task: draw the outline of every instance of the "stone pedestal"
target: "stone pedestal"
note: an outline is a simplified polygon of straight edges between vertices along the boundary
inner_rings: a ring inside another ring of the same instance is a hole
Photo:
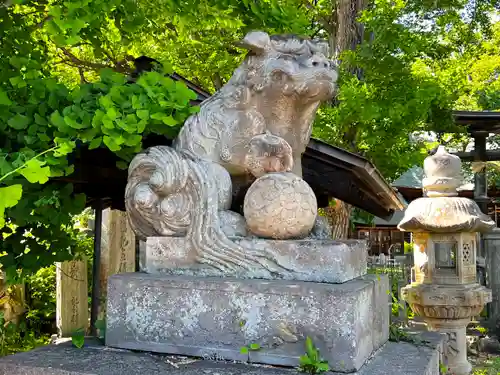
[[[196,276],[212,276],[219,277],[232,276],[247,279],[251,278],[278,279],[334,283],[342,283],[366,274],[367,266],[367,246],[365,241],[359,240],[270,240],[255,238],[231,238],[236,245],[268,252],[274,257],[283,269],[278,273],[269,273],[266,269],[257,267],[244,270],[240,269],[231,274],[227,271],[222,272],[218,269],[197,263],[197,253],[186,237],[150,237],[140,251],[144,251],[143,259],[144,271],[150,273],[178,274]]]
[[[448,360],[448,372],[451,374],[462,375],[469,374],[472,370],[472,366],[467,358],[467,349],[466,328],[470,321],[470,318],[458,320],[427,319],[427,322],[431,330],[446,334],[444,349],[445,351],[445,356]]]
[[[106,344],[113,347],[210,358],[215,358],[285,366],[298,366],[300,356],[305,353],[305,339],[310,336],[333,371],[348,372],[358,371],[372,353],[388,340],[389,326],[389,307],[387,301],[388,279],[384,276],[369,275],[341,284],[331,284],[276,280],[252,280],[183,276],[156,275],[133,273],[112,276],[108,282],[108,308]],[[258,346],[258,350],[251,350],[246,354],[241,354],[241,347]]]

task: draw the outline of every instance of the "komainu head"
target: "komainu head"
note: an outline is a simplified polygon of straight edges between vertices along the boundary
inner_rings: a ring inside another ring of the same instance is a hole
[[[236,86],[245,85],[250,89],[255,91],[272,92],[278,91],[286,95],[291,95],[295,96],[304,103],[328,100],[334,95],[338,76],[336,68],[328,58],[329,52],[327,42],[306,39],[292,35],[279,35],[269,36],[266,32],[255,31],[247,34],[240,44],[250,51],[243,63],[236,72],[229,83]]]

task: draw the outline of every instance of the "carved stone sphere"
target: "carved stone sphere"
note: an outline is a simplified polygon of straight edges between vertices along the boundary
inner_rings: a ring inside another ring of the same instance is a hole
[[[300,239],[308,236],[314,225],[317,214],[317,201],[314,193],[310,186],[302,179],[293,173],[269,173],[257,179],[249,188],[244,200],[244,215],[249,231],[260,237],[285,240],[286,239]]]

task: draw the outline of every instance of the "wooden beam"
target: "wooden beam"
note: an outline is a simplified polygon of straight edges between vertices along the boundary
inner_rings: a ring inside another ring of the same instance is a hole
[[[458,156],[462,161],[466,161],[468,162],[475,161],[475,152],[455,152],[451,154]],[[485,157],[486,160],[483,161],[500,161],[500,150],[486,150]]]

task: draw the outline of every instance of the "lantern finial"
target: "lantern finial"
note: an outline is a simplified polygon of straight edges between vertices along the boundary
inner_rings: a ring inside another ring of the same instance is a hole
[[[424,170],[425,176],[422,182],[425,196],[431,197],[448,196],[457,196],[457,189],[461,183],[461,162],[459,157],[448,153],[444,146],[440,145],[437,150],[433,155],[427,157],[424,162]]]

